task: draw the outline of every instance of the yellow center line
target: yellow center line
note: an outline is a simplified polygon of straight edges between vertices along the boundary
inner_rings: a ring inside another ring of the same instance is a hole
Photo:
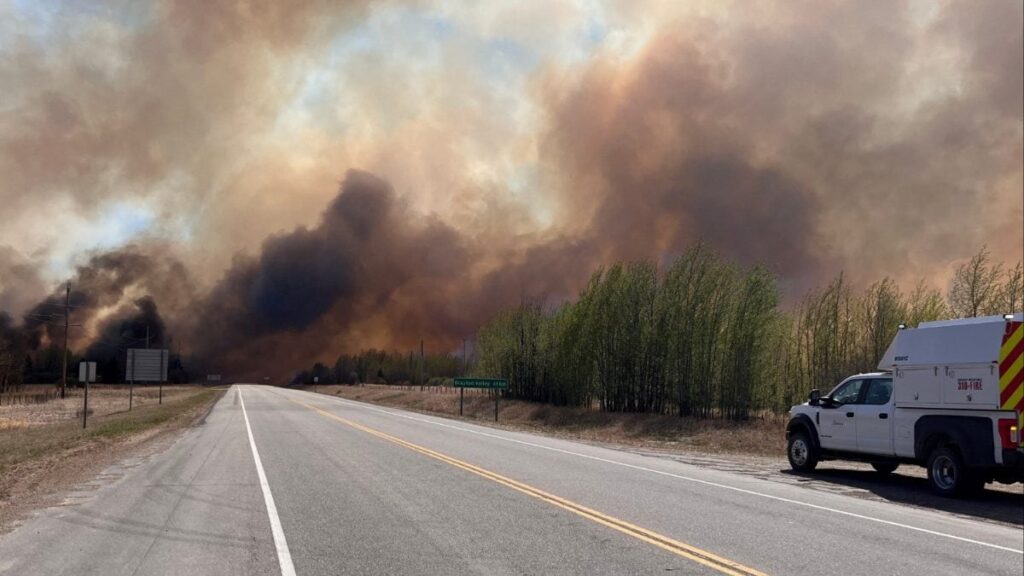
[[[605,514],[515,480],[455,458],[351,421],[312,405],[286,397],[289,401],[307,408],[323,416],[345,424],[355,429],[396,444],[464,470],[545,502],[612,529],[723,573],[732,576],[768,576],[763,573],[741,564],[696,547]]]

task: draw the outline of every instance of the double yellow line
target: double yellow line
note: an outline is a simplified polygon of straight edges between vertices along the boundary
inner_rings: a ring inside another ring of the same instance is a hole
[[[290,398],[286,398],[291,402],[305,407],[319,414],[376,437],[404,447],[424,455],[441,461],[540,500],[617,531],[718,571],[731,576],[767,576],[761,572],[701,549],[602,513],[531,486],[469,463],[351,421],[312,405]]]

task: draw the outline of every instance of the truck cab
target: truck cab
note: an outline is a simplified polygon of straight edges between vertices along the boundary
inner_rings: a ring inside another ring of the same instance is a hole
[[[943,496],[967,495],[990,481],[1008,482],[1024,481],[1024,448],[1021,431],[1024,426],[1024,314],[961,320],[923,323],[916,329],[901,329],[879,363],[879,371],[853,375],[841,381],[823,396],[815,389],[806,403],[792,407],[787,432],[787,455],[794,471],[811,472],[820,461],[841,459],[868,462],[881,474],[891,473],[901,464],[925,465],[932,490]]]
[[[891,374],[876,372],[851,376],[839,383],[828,395],[793,408],[790,416],[803,415],[814,422],[821,448],[830,451],[851,451],[861,453],[893,456],[893,379]]]

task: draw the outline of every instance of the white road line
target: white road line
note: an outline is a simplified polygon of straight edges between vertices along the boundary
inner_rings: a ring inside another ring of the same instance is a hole
[[[240,386],[237,391],[247,430],[248,436],[268,514],[280,568],[282,576],[295,576],[295,571],[291,556],[272,495],[255,442],[245,406]]]
[[[627,468],[741,493],[846,516],[941,537],[1014,553],[1024,555],[1024,551],[999,545],[900,523],[792,499],[686,476],[558,448],[547,446],[490,433],[378,408],[365,403],[353,402],[326,395],[318,395],[346,405],[367,409],[398,417],[505,441]]]

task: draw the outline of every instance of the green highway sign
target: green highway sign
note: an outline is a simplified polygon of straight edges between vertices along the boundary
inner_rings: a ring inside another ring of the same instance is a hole
[[[461,388],[474,388],[497,389],[508,389],[508,382],[506,379],[492,378],[454,378],[454,387]]]

